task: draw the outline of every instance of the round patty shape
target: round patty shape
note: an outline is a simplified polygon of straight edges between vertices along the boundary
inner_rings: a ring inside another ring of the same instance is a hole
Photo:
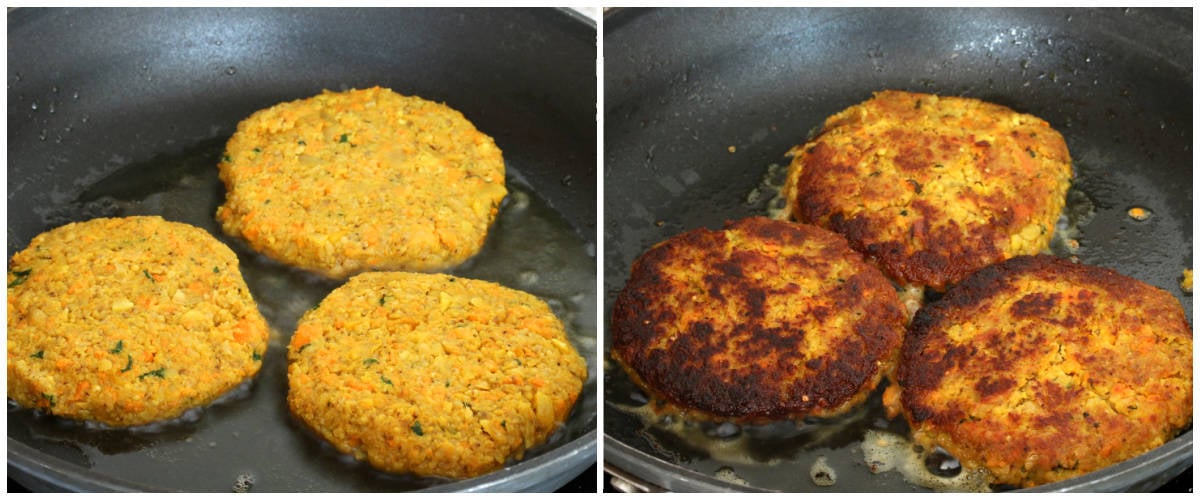
[[[808,416],[832,416],[862,401],[894,364],[907,318],[891,283],[850,248],[843,237],[818,227],[757,217],[727,223],[723,230],[696,229],[673,237],[652,247],[634,262],[629,280],[615,302],[612,320],[612,357],[626,368],[633,380],[654,396],[701,419],[751,422]]]
[[[788,152],[793,157],[785,190],[792,218],[844,233],[853,248],[863,253],[900,284],[927,286],[940,291],[981,267],[1018,255],[1034,255],[1047,248],[1063,206],[1072,175],[1071,161],[1063,138],[1042,119],[976,99],[882,90],[871,99],[829,117],[817,138]]]
[[[1179,301],[1165,291],[1104,268],[1072,263],[1054,256],[1017,257],[981,270],[917,313],[906,338],[898,374],[901,402],[918,444],[943,447],[968,467],[989,469],[999,484],[1031,486],[1080,475],[1141,454],[1166,442],[1192,420],[1192,334]]]
[[[225,202],[215,213],[225,232],[245,239],[252,248],[274,259],[333,278],[342,278],[366,270],[430,271],[453,267],[478,253],[506,192],[504,162],[492,138],[478,131],[462,114],[444,105],[378,88],[323,93],[311,98],[284,103],[257,112],[239,124],[218,167],[227,191]]]
[[[568,416],[588,375],[586,363],[571,345],[560,322],[545,302],[531,295],[493,283],[445,275],[398,272],[370,272],[350,279],[302,317],[289,345],[288,402],[293,414],[339,450],[386,472],[457,478],[476,476],[502,467],[510,458],[521,459],[526,449],[544,442]]]
[[[268,341],[268,328],[239,272],[237,255],[203,229],[153,216],[97,219],[66,225],[41,234],[9,260],[7,309],[8,397],[23,406],[37,408],[58,416],[122,427],[139,425],[178,417],[187,409],[205,405],[258,372]]]

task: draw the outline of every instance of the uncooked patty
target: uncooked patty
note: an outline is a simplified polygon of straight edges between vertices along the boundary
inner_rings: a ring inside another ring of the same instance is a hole
[[[226,233],[245,239],[252,248],[278,261],[338,279],[366,270],[432,271],[453,267],[478,253],[506,191],[503,157],[492,139],[475,128],[462,114],[444,105],[377,88],[323,93],[312,98],[283,103],[257,112],[239,124],[218,167],[227,192],[224,204],[218,208],[216,216]]]
[[[898,283],[942,290],[979,268],[1014,256],[1036,254],[1046,249],[1062,210],[1072,174],[1071,161],[1063,137],[1042,119],[976,99],[882,90],[871,99],[829,117],[817,138],[788,152],[793,156],[785,192],[792,218],[825,227],[845,235],[853,248],[864,253]]]
[[[370,272],[350,279],[302,317],[289,345],[288,400],[292,413],[336,448],[387,472],[460,478],[471,477],[498,469],[548,438],[568,416],[587,377],[587,364],[571,345],[560,322],[545,302],[531,295],[493,283],[445,275],[398,272]]]
[[[1104,268],[1077,264],[1052,256],[1019,257],[981,270],[917,313],[906,338],[899,372],[900,398],[916,442],[930,449],[940,445],[968,467],[986,467],[1000,484],[1030,486],[1077,476],[1146,452],[1168,441],[1192,420],[1192,334],[1179,300],[1162,290]]]
[[[258,372],[267,347],[268,329],[241,276],[235,253],[206,232],[195,227],[154,217],[102,218],[66,225],[41,234],[9,260],[7,337],[8,359],[8,397],[23,406],[37,408],[58,416],[116,426],[134,426],[177,417],[190,408],[205,405]]]
[[[842,237],[818,227],[755,217],[730,223],[722,230],[699,229],[680,234],[652,247],[634,262],[628,282],[615,302],[611,326],[613,358],[629,371],[632,379],[653,395],[699,418],[748,422],[794,417],[835,415],[862,401],[894,363],[907,319],[894,288],[881,273],[852,251]]]

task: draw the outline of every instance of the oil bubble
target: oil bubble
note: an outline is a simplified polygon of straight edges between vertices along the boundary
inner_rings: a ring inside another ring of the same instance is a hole
[[[949,478],[955,477],[962,471],[962,467],[959,461],[941,448],[937,448],[931,453],[925,457],[925,465],[928,471],[937,476]]]
[[[504,201],[510,210],[519,211],[526,209],[530,203],[529,195],[522,191],[516,190],[510,192],[508,197]]]
[[[533,285],[539,281],[540,277],[537,272],[531,270],[527,270],[522,272],[518,275],[518,279],[521,284],[525,286]]]
[[[736,437],[741,434],[741,427],[730,422],[724,422],[705,431],[711,437],[724,439]]]

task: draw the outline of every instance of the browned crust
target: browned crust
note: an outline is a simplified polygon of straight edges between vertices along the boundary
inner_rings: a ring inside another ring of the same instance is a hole
[[[948,292],[942,299],[920,310],[909,327],[898,372],[902,406],[919,445],[944,447],[969,467],[986,467],[1000,484],[1030,486],[1073,477],[1140,454],[1166,442],[1191,421],[1192,395],[1192,334],[1180,303],[1165,291],[1107,269],[1073,263],[1055,256],[1018,257],[983,269]]]
[[[975,270],[1013,256],[1035,254],[1047,248],[1072,175],[1070,159],[1064,139],[1043,120],[975,99],[885,90],[873,98],[830,117],[819,135],[807,144],[794,148],[786,193],[793,219],[827,228],[845,235],[850,243],[899,283],[923,285],[939,290],[962,279]]]
[[[724,420],[747,421],[808,415],[825,416],[845,410],[848,403],[858,403],[893,365],[905,322],[904,310],[887,278],[851,250],[842,237],[817,227],[755,217],[727,223],[724,230],[697,229],[675,236],[651,248],[634,263],[630,279],[616,300],[612,320],[612,356],[629,370],[633,379],[654,395],[698,415]]]

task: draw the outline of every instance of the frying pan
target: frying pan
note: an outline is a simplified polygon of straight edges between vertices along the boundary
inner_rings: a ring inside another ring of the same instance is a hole
[[[1126,9],[666,9],[609,11],[604,18],[605,207],[604,285],[606,313],[625,283],[632,261],[651,245],[681,232],[767,212],[773,165],[787,166],[786,150],[802,142],[833,113],[869,98],[875,90],[894,89],[976,97],[1039,116],[1064,134],[1077,173],[1068,206],[1079,232],[1081,262],[1111,268],[1172,292],[1192,317],[1192,296],[1182,292],[1177,279],[1192,263],[1192,10]],[[605,468],[645,486],[679,490],[922,491],[895,472],[869,473],[860,446],[866,430],[907,433],[903,420],[887,422],[875,394],[866,407],[839,421],[806,420],[798,425],[733,429],[692,426],[675,433],[635,415],[646,399],[606,355],[604,369]],[[1047,485],[1036,490],[1151,490],[1191,466],[1192,430],[1181,436],[1141,457],[1068,481]],[[835,486],[817,487],[808,474],[820,456],[838,474]],[[1136,205],[1154,213],[1145,223],[1131,220],[1125,212]]]
[[[595,153],[595,23],[574,12],[546,9],[19,9],[8,12],[8,255],[24,247],[36,234],[70,221],[110,215],[155,214],[205,228],[235,249],[251,290],[274,332],[261,372],[253,383],[197,415],[152,429],[125,430],[97,429],[11,407],[8,412],[8,474],[32,489],[230,491],[239,479],[254,481],[251,491],[554,490],[594,463],[596,446]],[[572,341],[589,362],[589,378],[567,422],[549,441],[501,471],[458,482],[383,474],[344,458],[297,425],[287,412],[284,348],[299,316],[338,285],[259,257],[240,242],[223,236],[212,217],[224,194],[214,168],[237,123],[257,109],[322,92],[377,85],[444,103],[463,112],[479,129],[494,137],[507,160],[509,193],[480,256],[450,272],[520,288],[545,299],[565,322]]]

